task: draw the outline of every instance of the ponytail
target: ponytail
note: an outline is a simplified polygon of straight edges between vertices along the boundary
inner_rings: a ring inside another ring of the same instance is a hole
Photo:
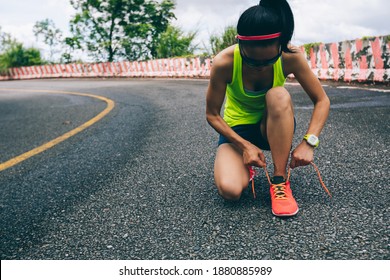
[[[294,18],[290,6],[286,0],[261,0],[259,4],[248,9],[241,15],[237,26],[237,30],[239,35],[251,36],[272,34],[274,33],[281,32],[281,36],[279,38],[266,41],[256,42],[260,45],[267,45],[275,43],[278,39],[283,52],[292,52],[288,47],[288,45],[291,40],[294,30]]]

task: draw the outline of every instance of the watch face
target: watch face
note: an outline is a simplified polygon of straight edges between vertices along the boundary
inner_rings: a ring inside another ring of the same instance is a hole
[[[316,145],[317,141],[318,141],[318,138],[314,135],[310,135],[307,141],[310,145]]]

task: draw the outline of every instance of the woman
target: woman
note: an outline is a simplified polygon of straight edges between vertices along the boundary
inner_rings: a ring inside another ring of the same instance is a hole
[[[295,125],[293,106],[289,92],[283,86],[286,78],[290,73],[294,75],[314,104],[314,110],[305,136],[302,135],[302,142],[293,150],[289,166],[293,168],[308,165],[314,159],[314,148],[318,146],[318,139],[329,113],[330,102],[320,83],[309,67],[305,58],[299,50],[289,45],[294,29],[294,18],[289,4],[284,0],[261,0],[259,4],[248,9],[240,16],[237,26],[237,44],[223,50],[214,58],[207,93],[206,117],[208,122],[220,135],[214,168],[214,179],[220,195],[227,200],[238,200],[251,178],[251,166],[266,167],[265,157],[262,150],[271,150],[274,171],[270,189],[273,214],[277,216],[294,216],[298,211],[298,206],[292,194],[286,170],[291,149]],[[219,113],[226,96],[226,100],[223,119]]]

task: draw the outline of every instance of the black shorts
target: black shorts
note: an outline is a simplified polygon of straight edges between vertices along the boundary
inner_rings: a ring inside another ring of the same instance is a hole
[[[231,127],[236,133],[244,139],[250,142],[258,147],[263,150],[270,150],[270,147],[268,142],[262,135],[260,127],[261,122],[255,124],[251,124],[239,125],[232,127]],[[218,146],[225,143],[230,143],[230,142],[227,138],[220,134],[219,140],[218,142]],[[295,134],[296,125],[296,121],[294,117],[294,132]]]

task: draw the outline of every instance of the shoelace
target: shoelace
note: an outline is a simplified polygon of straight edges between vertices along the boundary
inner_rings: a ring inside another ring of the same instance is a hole
[[[291,168],[288,168],[288,173],[286,181],[278,184],[272,184],[269,174],[266,168],[265,167],[265,172],[270,186],[274,189],[275,199],[281,200],[280,199],[284,200],[287,199],[286,192],[285,193],[286,186],[286,182],[289,181]],[[252,190],[253,192],[253,189]]]
[[[268,181],[271,186],[273,185],[277,199],[284,199],[286,198],[285,193],[285,183],[277,184],[272,184],[268,171],[266,167],[263,167],[264,170]],[[319,181],[321,185],[330,198],[332,198],[332,196],[330,192],[323,181],[319,170],[317,166],[313,163],[315,162],[310,162],[310,163],[314,168],[316,172],[319,179]],[[256,172],[252,167],[249,168],[250,176],[250,181],[252,181],[252,192],[255,199],[256,199],[256,194],[254,185],[254,178],[256,174]],[[291,169],[289,166],[288,171],[288,173],[286,181],[289,181]]]
[[[279,184],[274,184],[270,186],[274,189],[274,191],[275,199],[279,200],[283,200],[287,199],[286,192],[285,193],[286,183],[284,182]]]

